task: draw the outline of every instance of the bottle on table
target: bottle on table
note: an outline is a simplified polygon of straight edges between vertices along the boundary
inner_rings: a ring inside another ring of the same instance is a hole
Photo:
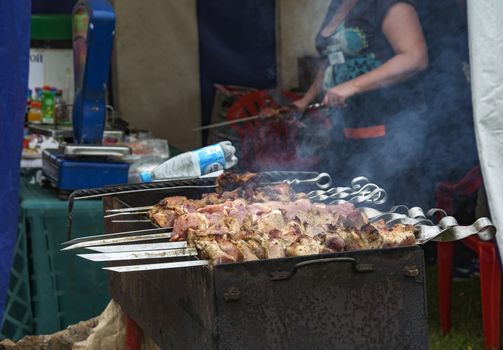
[[[156,167],[150,171],[141,173],[140,177],[143,182],[150,182],[154,180],[158,180],[183,177],[198,177],[221,170],[230,168],[237,164],[238,159],[235,155],[236,150],[230,141],[225,141],[193,151],[186,152],[169,159],[165,162]]]
[[[32,101],[32,90],[30,89],[28,89],[26,103],[25,120],[25,122],[28,122],[28,114],[30,110]]]
[[[57,90],[54,97],[54,123],[57,125],[66,125],[69,123],[68,112],[66,103],[63,98],[63,91],[61,90]]]
[[[39,101],[41,101],[42,97],[42,88],[40,87],[36,87],[35,90],[35,94],[33,99]]]
[[[54,93],[51,87],[49,86],[44,86],[42,90],[42,122],[45,124],[54,124]]]
[[[39,101],[37,101],[36,100],[31,102],[30,108],[28,114],[27,119],[29,123],[38,123],[38,124],[42,122],[42,112],[41,107],[42,109],[42,103]]]

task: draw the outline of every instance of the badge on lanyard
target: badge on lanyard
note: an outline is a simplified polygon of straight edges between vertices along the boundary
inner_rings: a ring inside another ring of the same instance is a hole
[[[328,47],[327,48],[328,54],[328,58],[331,65],[340,65],[345,63],[345,57],[343,52],[340,47],[340,45],[332,45]]]
[[[345,59],[344,54],[342,51],[334,51],[336,52],[331,52],[329,55],[329,61],[331,65],[340,65],[345,63]]]

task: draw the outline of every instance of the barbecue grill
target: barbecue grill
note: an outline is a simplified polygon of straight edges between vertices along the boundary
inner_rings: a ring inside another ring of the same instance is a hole
[[[226,264],[122,273],[109,272],[109,287],[111,295],[151,338],[163,349],[369,349],[373,348],[400,349],[427,349],[426,325],[427,321],[424,260],[422,249],[418,246],[405,247],[379,249]],[[169,187],[159,191],[145,189],[130,193],[121,188],[115,190],[89,191],[88,195],[105,194],[103,203],[105,211],[150,205],[167,196],[181,195],[196,199],[206,192],[212,192],[211,178],[168,182]],[[153,228],[150,222],[123,222],[107,219],[104,224],[106,233],[143,230]],[[272,182],[288,179],[304,179],[312,177],[312,173],[271,172],[262,177]],[[301,183],[295,188],[299,191],[308,191],[313,188]],[[138,260],[119,262],[124,265],[137,265]],[[148,259],[147,263],[162,263],[163,259]],[[169,261],[182,260],[175,257]]]

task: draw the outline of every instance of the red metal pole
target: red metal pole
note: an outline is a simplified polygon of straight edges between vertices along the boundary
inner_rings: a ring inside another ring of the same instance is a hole
[[[141,345],[142,331],[135,321],[126,314],[126,319],[125,323],[126,327],[124,350],[141,350]]]
[[[451,323],[451,310],[452,288],[453,255],[454,251],[454,242],[437,242],[437,257],[438,279],[438,292],[439,302],[440,324],[441,331],[444,335],[450,331]]]

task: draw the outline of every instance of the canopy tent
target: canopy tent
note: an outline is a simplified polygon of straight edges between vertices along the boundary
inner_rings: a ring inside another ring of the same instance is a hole
[[[0,178],[0,230],[0,322],[3,317],[3,309],[5,301],[17,231],[19,168],[21,152],[28,79],[29,39],[30,0],[7,0],[0,2]]]
[[[257,0],[239,1],[228,0],[216,2],[207,1],[149,0],[148,4],[132,0],[114,1],[118,16],[116,46],[113,67],[116,103],[126,119],[136,126],[152,130],[184,149],[200,146],[200,138],[190,130],[203,120],[207,122],[213,97],[212,83],[240,84],[263,88],[279,85],[288,88],[297,86],[296,76],[297,58],[302,55],[315,54],[313,39],[330,0],[273,0],[262,2]],[[30,0],[0,2],[0,97],[0,174],[3,180],[0,184],[0,281],[0,320],[15,237],[17,213],[17,184],[28,59]],[[468,10],[472,92],[475,126],[480,159],[492,218],[497,227],[503,227],[503,202],[499,200],[503,186],[503,136],[503,119],[498,116],[503,110],[503,70],[500,63],[503,56],[502,28],[498,23],[503,14],[503,3],[499,0],[467,1]],[[498,235],[499,252],[503,254],[503,240]],[[304,18],[301,22],[296,23],[295,18]]]
[[[500,21],[503,16],[503,2],[499,0],[487,0],[483,1],[467,1],[468,11],[471,79],[472,85],[472,93],[475,127],[480,162],[484,179],[491,216],[494,223],[500,231],[503,227],[503,79],[503,67],[501,63],[503,59],[503,28]],[[501,232],[497,236],[497,240],[500,256],[503,257],[503,238]]]

